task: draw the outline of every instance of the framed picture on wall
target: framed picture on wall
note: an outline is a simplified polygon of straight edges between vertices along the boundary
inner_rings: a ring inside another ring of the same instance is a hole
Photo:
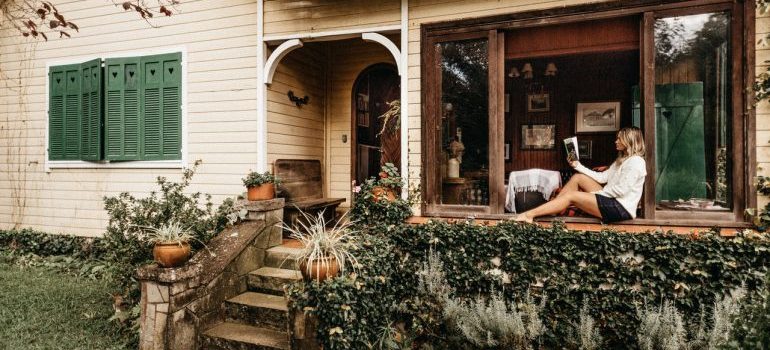
[[[539,93],[535,94],[527,94],[527,112],[546,112],[550,110],[550,98],[549,94],[545,93]]]
[[[542,150],[555,149],[555,131],[556,127],[555,124],[530,124],[530,125],[521,125],[521,149],[526,150]]]
[[[581,160],[588,160],[592,159],[592,140],[578,140],[578,153]]]
[[[614,101],[612,102],[603,102],[577,103],[575,121],[576,129],[576,133],[603,132],[614,132],[619,130],[620,124],[620,101]]]

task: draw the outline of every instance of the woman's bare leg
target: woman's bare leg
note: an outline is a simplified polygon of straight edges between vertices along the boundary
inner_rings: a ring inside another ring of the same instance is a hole
[[[601,219],[601,213],[599,210],[595,194],[577,191],[570,191],[554,199],[535,208],[523,213],[515,219],[518,221],[532,222],[533,219],[540,216],[558,214],[570,205],[574,205],[585,212],[597,217]]]
[[[570,179],[561,189],[557,197],[557,198],[569,192],[579,191],[590,192],[598,191],[602,189],[602,185],[597,182],[588,176],[580,173],[575,173]]]

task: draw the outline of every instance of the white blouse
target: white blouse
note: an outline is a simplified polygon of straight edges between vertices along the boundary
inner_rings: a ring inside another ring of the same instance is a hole
[[[607,171],[600,172],[592,171],[579,163],[574,169],[590,177],[601,184],[606,184],[602,190],[593,192],[593,193],[616,199],[628,212],[632,218],[636,218],[636,210],[642,195],[644,182],[646,174],[646,162],[641,156],[632,156],[627,158],[619,165],[614,161]]]

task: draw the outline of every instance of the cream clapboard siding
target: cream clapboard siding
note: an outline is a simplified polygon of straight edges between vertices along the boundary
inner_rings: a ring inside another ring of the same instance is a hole
[[[336,198],[347,198],[341,207],[349,207],[351,203],[351,150],[354,146],[351,142],[352,92],[355,81],[361,72],[369,66],[379,63],[390,63],[395,65],[394,57],[381,44],[364,42],[361,38],[335,42],[330,42],[331,48],[330,61],[334,63],[330,66],[329,83],[329,117],[330,133],[328,141],[330,152],[330,167],[327,172],[329,196]],[[347,143],[342,142],[342,135],[347,135]],[[391,41],[398,42],[398,38],[391,37]]]
[[[72,39],[51,38],[48,42],[31,43],[10,29],[0,30],[0,68],[10,79],[4,78],[0,98],[0,230],[18,225],[50,232],[86,235],[100,235],[108,222],[102,199],[126,190],[140,197],[155,189],[154,178],[161,175],[178,180],[181,169],[54,169],[49,173],[44,172],[47,116],[46,64],[55,61],[103,56],[107,54],[165,51],[172,47],[186,49],[186,84],[183,88],[186,98],[187,135],[182,135],[187,145],[187,158],[190,163],[197,159],[204,160],[190,190],[213,194],[216,202],[243,192],[240,179],[248,169],[255,167],[257,156],[256,86],[257,4],[255,0],[185,0],[178,7],[179,12],[172,17],[156,18],[151,21],[157,28],[152,27],[132,12],[127,12],[104,0],[56,1],[58,8],[82,28],[79,33],[71,32]]]
[[[756,117],[756,131],[757,135],[756,140],[756,150],[758,166],[757,171],[758,175],[770,176],[770,103],[767,99],[757,104]],[[756,58],[756,73],[760,74],[768,71],[770,56],[770,41],[765,41],[765,43],[757,43]],[[770,12],[763,15],[758,15],[756,22],[756,35],[757,39],[761,39],[770,35]],[[769,197],[760,195],[757,199],[757,203],[758,207],[763,207],[770,201]]]
[[[279,35],[348,29],[360,27],[399,25],[401,0],[381,0],[377,1],[363,0],[311,0],[307,1],[285,0],[268,0],[264,2],[265,20],[265,35]]]
[[[326,50],[322,43],[309,43],[291,52],[279,63],[272,83],[267,90],[267,127],[268,135],[267,146],[269,169],[271,169],[276,159],[310,159],[321,160],[322,168],[325,164],[324,160],[326,88]],[[287,94],[290,89],[298,97],[309,96],[309,103],[300,107],[289,101]]]

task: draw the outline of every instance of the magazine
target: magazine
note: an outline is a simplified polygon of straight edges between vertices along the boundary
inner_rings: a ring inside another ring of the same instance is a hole
[[[567,138],[563,140],[564,142],[567,154],[567,158],[568,162],[577,161],[579,160],[578,141],[576,136],[572,136],[574,137]]]

